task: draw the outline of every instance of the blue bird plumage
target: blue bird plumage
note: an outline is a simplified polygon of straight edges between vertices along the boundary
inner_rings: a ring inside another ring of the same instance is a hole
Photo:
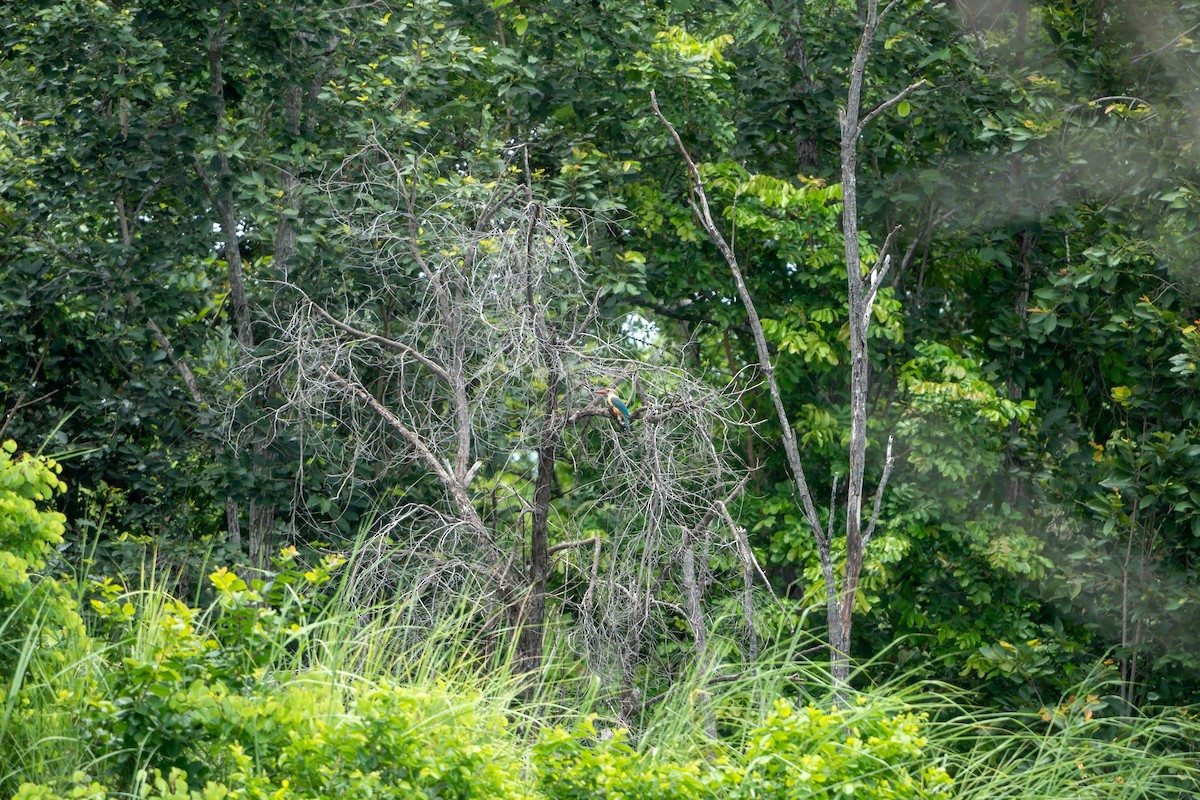
[[[607,388],[600,390],[595,390],[596,393],[604,396],[610,413],[616,420],[623,424],[626,430],[630,431],[629,412],[628,408],[613,389]]]

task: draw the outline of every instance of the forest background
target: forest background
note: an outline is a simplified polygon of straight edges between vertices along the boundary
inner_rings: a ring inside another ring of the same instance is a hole
[[[33,677],[33,650],[62,646],[66,630],[120,644],[172,616],[128,586],[212,609],[230,636],[255,608],[334,606],[369,630],[379,609],[403,609],[389,640],[403,653],[452,627],[460,651],[504,663],[519,702],[569,705],[585,695],[612,725],[638,732],[687,685],[698,727],[719,737],[718,687],[753,682],[804,700],[786,676],[827,667],[832,736],[849,687],[939,685],[973,707],[1053,719],[1057,707],[1116,719],[1191,704],[1200,682],[1200,378],[1199,4],[1100,0],[852,3],[766,0],[210,3],[21,0],[0,24],[0,440],[15,440],[4,462],[23,522],[6,530],[1,662]],[[185,723],[156,748],[130,745],[131,710],[115,706],[77,753],[134,752],[136,766],[196,766]],[[629,427],[610,417],[598,391],[611,387],[630,405]],[[6,722],[34,680],[8,682]],[[40,779],[30,760],[3,779]]]

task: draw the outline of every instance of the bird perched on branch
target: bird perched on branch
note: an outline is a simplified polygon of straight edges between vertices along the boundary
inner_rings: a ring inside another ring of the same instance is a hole
[[[630,431],[629,416],[629,411],[626,405],[612,388],[607,388],[594,391],[597,394],[603,395],[607,404],[610,415],[623,424],[626,430]]]

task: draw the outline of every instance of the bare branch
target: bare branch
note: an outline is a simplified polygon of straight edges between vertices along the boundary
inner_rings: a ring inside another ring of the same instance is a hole
[[[385,407],[362,386],[339,376],[327,369],[322,369],[323,374],[335,384],[349,391],[370,408],[406,441],[420,455],[422,460],[430,470],[434,472],[443,483],[452,483],[453,479],[450,465],[439,459],[429,448],[424,439],[402,422],[395,414]]]
[[[594,545],[600,542],[600,537],[591,537],[586,539],[560,543],[549,548],[548,554],[552,555],[558,552],[578,547],[584,547],[590,545]]]
[[[894,437],[889,435],[888,443],[886,448],[884,468],[874,498],[872,514],[863,537],[862,546],[866,547],[874,533],[882,505],[882,498],[894,465],[893,446]]]
[[[205,406],[205,400],[196,378],[187,363],[178,358],[169,340],[163,331],[153,319],[148,318],[146,323],[159,347],[164,351],[183,381],[189,393],[197,407]]]
[[[59,391],[57,389],[30,400],[24,401],[25,392],[18,396],[17,401],[6,410],[4,417],[3,424],[0,424],[0,437],[4,434],[14,418],[17,412],[25,408],[31,407],[51,397]]]
[[[711,239],[722,253],[735,280],[738,292],[748,317],[756,346],[760,368],[765,375],[782,431],[785,452],[794,477],[806,517],[814,533],[819,536],[821,524],[804,471],[795,437],[774,372],[761,322],[742,275],[742,271],[735,255],[713,220],[701,175],[674,127],[661,112],[653,89],[650,95],[653,112],[667,129],[688,166],[692,177],[693,188],[700,199],[700,219]]]
[[[173,182],[174,177],[162,177],[157,180],[142,194],[133,210],[131,216],[134,229],[140,217],[142,209],[147,201],[152,197],[157,190]]]
[[[890,1],[881,12],[879,12],[876,18],[876,23],[880,22],[892,12],[903,0],[890,0]],[[872,0],[872,6],[876,5],[875,4],[874,0]]]
[[[409,355],[436,375],[441,380],[449,382],[450,377],[446,369],[439,364],[425,356],[416,348],[395,340],[386,337],[360,330],[336,318],[309,297],[297,287],[292,286],[319,315],[336,328],[348,334],[364,340],[376,343]]]
[[[29,391],[36,383],[48,351],[48,347],[43,345],[33,369],[22,390],[16,398],[13,405],[6,410],[3,423],[0,427],[0,437],[6,431],[15,415],[21,409],[33,406],[55,394],[58,390],[53,391],[26,403],[25,398]]]
[[[928,241],[936,227],[954,216],[958,208],[953,206],[938,213],[931,202],[929,210],[928,218],[925,222],[920,233],[913,237],[900,261],[896,276],[893,281],[893,285],[899,287],[912,262],[917,249],[923,241],[926,242],[926,255],[929,247]]]
[[[1140,105],[1148,109],[1153,110],[1154,106],[1148,102],[1140,98],[1131,96],[1121,96],[1106,96],[1098,98],[1082,103],[1071,105],[1064,109],[1064,113],[1068,113],[1087,108],[1095,108],[1104,103],[1114,103],[1133,104]]]
[[[925,79],[921,79],[902,90],[891,98],[879,104],[865,115],[863,117],[859,123],[858,127],[860,135],[874,118],[884,111],[901,102],[918,89],[923,87],[927,82]]]
[[[889,251],[893,241],[901,226],[896,225],[888,234],[883,245],[880,249],[880,258],[868,274],[868,284],[864,297],[865,314],[862,322],[864,331],[869,329],[870,319],[877,292],[889,271],[892,263]]]
[[[717,503],[736,541],[740,557],[747,563],[753,565],[762,579],[777,607],[787,622],[791,631],[795,634],[795,628],[790,616],[782,604],[770,583],[769,579],[751,549],[745,535],[745,529],[737,525],[724,502]]]
[[[719,511],[727,513],[727,505],[739,496],[750,479],[750,475],[746,473],[724,500],[713,503],[705,513],[704,517],[689,531],[689,536],[696,536],[702,531],[707,529]]]
[[[725,448],[711,444],[747,422],[737,383],[716,391],[688,373],[681,347],[629,354],[622,348],[623,334],[608,328],[598,310],[601,293],[591,286],[578,254],[596,219],[540,198],[531,183],[504,172],[447,187],[417,159],[398,157],[373,137],[325,181],[324,190],[338,195],[336,223],[356,304],[352,316],[306,301],[278,313],[271,342],[275,350],[259,369],[283,387],[274,425],[304,425],[305,444],[357,491],[367,471],[386,497],[424,479],[448,502],[414,512],[407,502],[380,519],[373,560],[354,591],[402,591],[425,614],[458,591],[472,591],[481,615],[527,626],[560,605],[571,607],[578,624],[565,641],[620,699],[619,715],[634,709],[645,636],[674,624],[665,605],[680,583],[667,584],[688,533],[744,477]],[[593,392],[602,385],[617,388],[632,406],[633,428],[580,424],[606,413]],[[564,581],[543,585],[547,556],[591,546],[591,560],[562,557]],[[702,592],[712,560],[710,536],[695,534],[695,589]],[[566,468],[595,481],[565,499],[557,477]],[[583,520],[606,519],[604,536],[582,527]],[[528,635],[523,653],[532,654],[536,636]],[[537,662],[527,657],[518,663],[532,670]],[[548,531],[561,543],[549,546]]]
[[[1130,59],[1130,64],[1135,64],[1146,58],[1154,56],[1179,42],[1196,30],[1200,28],[1200,24],[1197,24],[1177,35],[1165,44],[1158,48],[1138,55]]]
[[[862,325],[864,330],[869,329],[871,315],[873,311],[873,305],[879,288],[891,267],[892,257],[889,253],[882,257],[881,262],[869,273],[870,282],[865,292],[864,305],[864,314]]]

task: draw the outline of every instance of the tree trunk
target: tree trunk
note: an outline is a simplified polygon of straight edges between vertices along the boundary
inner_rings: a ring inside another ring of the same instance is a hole
[[[1031,251],[1035,240],[1033,235],[1028,229],[1023,229],[1017,234],[1018,258],[1020,277],[1013,309],[1023,327],[1028,318],[1032,276]],[[1022,463],[1013,441],[1020,435],[1020,424],[1014,419],[1008,425],[1009,440],[1006,444],[1004,453],[1005,479],[1004,502],[1011,508],[1016,509],[1024,495],[1024,482],[1021,475]],[[1024,359],[1024,347],[1013,354],[1012,367],[1006,386],[1008,400],[1019,401],[1023,398],[1022,388],[1015,378],[1016,368]]]
[[[827,604],[827,611],[826,615],[829,641],[830,674],[834,684],[839,689],[847,684],[851,667],[849,655],[851,641],[850,637],[849,614],[844,613],[843,601],[841,597],[835,601]]]
[[[799,169],[818,167],[819,162],[819,148],[813,122],[808,113],[811,109],[814,82],[812,78],[808,48],[803,26],[807,0],[791,3],[781,3],[776,0],[768,0],[767,5],[771,12],[780,17],[780,23],[784,38],[784,56],[790,72],[788,94],[790,110],[790,121],[794,129],[797,164]]]
[[[548,381],[545,420],[537,455],[538,459],[530,532],[527,583],[524,596],[518,605],[516,619],[518,638],[514,668],[518,674],[536,675],[540,668],[544,642],[545,602],[547,582],[551,567],[548,539],[550,508],[559,435],[558,393],[559,381],[557,370],[551,369]],[[534,684],[531,680],[525,691],[532,691]]]
[[[248,302],[245,287],[244,271],[238,243],[238,217],[231,189],[226,185],[230,174],[228,156],[218,148],[217,173],[209,188],[215,202],[224,241],[223,250],[226,265],[237,340],[244,353],[250,352],[254,346]],[[214,117],[213,136],[217,141],[224,134],[226,107],[224,91],[223,66],[224,19],[222,15],[215,30],[210,32],[208,56],[210,73],[210,90],[214,103]]]
[[[249,504],[248,536],[249,554],[250,565],[259,570],[266,570],[270,564],[273,551],[273,545],[272,538],[276,512],[273,504],[252,499]]]
[[[868,270],[863,268],[858,240],[857,199],[857,148],[868,122],[879,113],[897,103],[921,86],[925,81],[918,81],[865,115],[861,115],[862,90],[868,56],[881,19],[896,5],[894,0],[880,13],[877,0],[860,0],[860,13],[865,9],[864,26],[851,70],[846,107],[840,114],[841,174],[843,196],[842,229],[848,288],[848,319],[851,374],[850,396],[851,422],[846,507],[846,561],[842,585],[837,593],[836,609],[828,614],[831,621],[830,639],[831,671],[835,685],[843,686],[849,678],[849,649],[852,638],[853,608],[866,548],[876,524],[892,463],[891,444],[889,440],[883,473],[876,493],[871,519],[865,532],[862,528],[862,505],[865,468],[869,390],[868,333],[875,295],[890,267],[890,256],[886,255],[895,232],[889,233],[881,250],[880,261]]]
[[[867,55],[876,22],[872,3],[852,69],[846,107],[841,116],[841,177],[843,196],[842,228],[848,287],[849,342],[851,363],[849,470],[846,492],[846,562],[842,585],[827,616],[829,620],[831,674],[836,685],[844,685],[848,678],[853,602],[862,565],[861,510],[865,465],[867,400],[869,384],[869,366],[867,360],[866,326],[870,309],[866,301],[858,239],[857,204],[857,145],[862,131],[859,121],[862,83]],[[864,12],[860,1],[860,15]]]
[[[695,654],[694,661],[698,682],[704,682],[710,666],[707,631],[701,604],[702,589],[697,575],[695,545],[696,537],[691,530],[686,530],[681,544],[682,554],[682,581],[684,593],[684,610],[686,619],[693,636]],[[701,693],[697,699],[698,709],[705,732],[715,740],[717,733],[716,724],[711,705],[706,694]],[[752,654],[748,660],[752,662],[756,656]]]
[[[216,175],[209,179],[197,157],[197,171],[215,206],[224,241],[222,250],[226,263],[230,302],[234,323],[235,334],[243,359],[254,349],[253,329],[245,285],[245,274],[238,241],[238,215],[232,191],[227,184],[230,173],[228,157],[218,149]],[[225,32],[225,22],[223,14],[209,37],[208,58],[210,73],[210,92],[214,105],[213,138],[218,141],[224,132],[226,109],[223,72],[223,48]],[[269,561],[270,531],[274,522],[274,510],[265,508],[256,501],[251,501],[248,508],[247,531],[250,565],[262,570]],[[240,548],[241,532],[238,505],[230,496],[226,504],[227,527],[231,543]]]
[[[547,371],[544,418],[537,451],[538,459],[529,543],[529,560],[523,596],[517,605],[515,617],[518,636],[514,668],[517,673],[533,676],[539,671],[544,644],[545,602],[547,580],[550,572],[549,520],[558,444],[561,436],[563,422],[559,407],[560,374],[555,334],[547,325],[543,310],[536,301],[533,283],[533,245],[542,209],[533,201],[532,184],[526,183],[529,224],[525,245],[525,263],[526,271],[525,302]],[[531,680],[525,687],[526,692],[534,691],[536,680]]]

